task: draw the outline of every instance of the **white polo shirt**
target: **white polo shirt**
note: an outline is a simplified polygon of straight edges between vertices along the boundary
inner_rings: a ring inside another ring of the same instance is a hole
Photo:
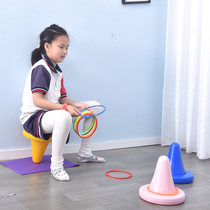
[[[22,101],[23,104],[21,108],[22,113],[20,117],[20,121],[22,125],[23,124],[34,114],[38,111],[43,110],[43,109],[35,106],[33,102],[33,93],[36,92],[41,92],[43,93],[43,97],[48,100],[55,103],[59,103],[59,99],[67,96],[66,91],[63,85],[63,77],[62,72],[58,65],[54,68],[49,58],[45,55],[43,58],[33,65],[29,72],[24,89]]]

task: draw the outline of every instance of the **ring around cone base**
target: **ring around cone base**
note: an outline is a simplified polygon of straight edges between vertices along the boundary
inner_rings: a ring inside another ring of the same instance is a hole
[[[144,200],[151,203],[161,205],[177,205],[183,203],[185,200],[185,194],[181,189],[177,189],[179,190],[179,193],[175,195],[167,196],[169,195],[161,195],[153,193],[148,190],[148,187],[151,185],[143,185],[139,190],[139,196]]]

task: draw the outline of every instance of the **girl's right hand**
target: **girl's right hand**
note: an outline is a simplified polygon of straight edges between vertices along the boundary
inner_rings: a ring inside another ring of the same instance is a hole
[[[75,107],[70,105],[67,105],[66,110],[67,108],[67,110],[71,115],[72,117],[76,117],[80,115],[81,112]]]

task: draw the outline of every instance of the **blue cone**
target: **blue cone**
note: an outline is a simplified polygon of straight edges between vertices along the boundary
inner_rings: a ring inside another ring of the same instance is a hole
[[[169,150],[168,157],[170,162],[172,175],[174,183],[177,184],[184,184],[189,183],[193,181],[194,177],[193,173],[192,173],[189,171],[185,170],[182,159],[181,151],[180,146],[178,143],[174,142],[175,143],[172,143]]]

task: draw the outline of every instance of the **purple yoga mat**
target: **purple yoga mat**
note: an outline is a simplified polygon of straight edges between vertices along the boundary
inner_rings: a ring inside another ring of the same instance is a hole
[[[32,157],[25,158],[13,160],[8,161],[0,162],[0,164],[2,164],[21,175],[36,173],[47,171],[50,171],[51,157],[51,155],[45,155],[42,160],[40,164],[33,163],[32,158]],[[65,159],[64,162],[64,168],[74,167],[75,166],[79,166],[79,165],[69,161]]]

